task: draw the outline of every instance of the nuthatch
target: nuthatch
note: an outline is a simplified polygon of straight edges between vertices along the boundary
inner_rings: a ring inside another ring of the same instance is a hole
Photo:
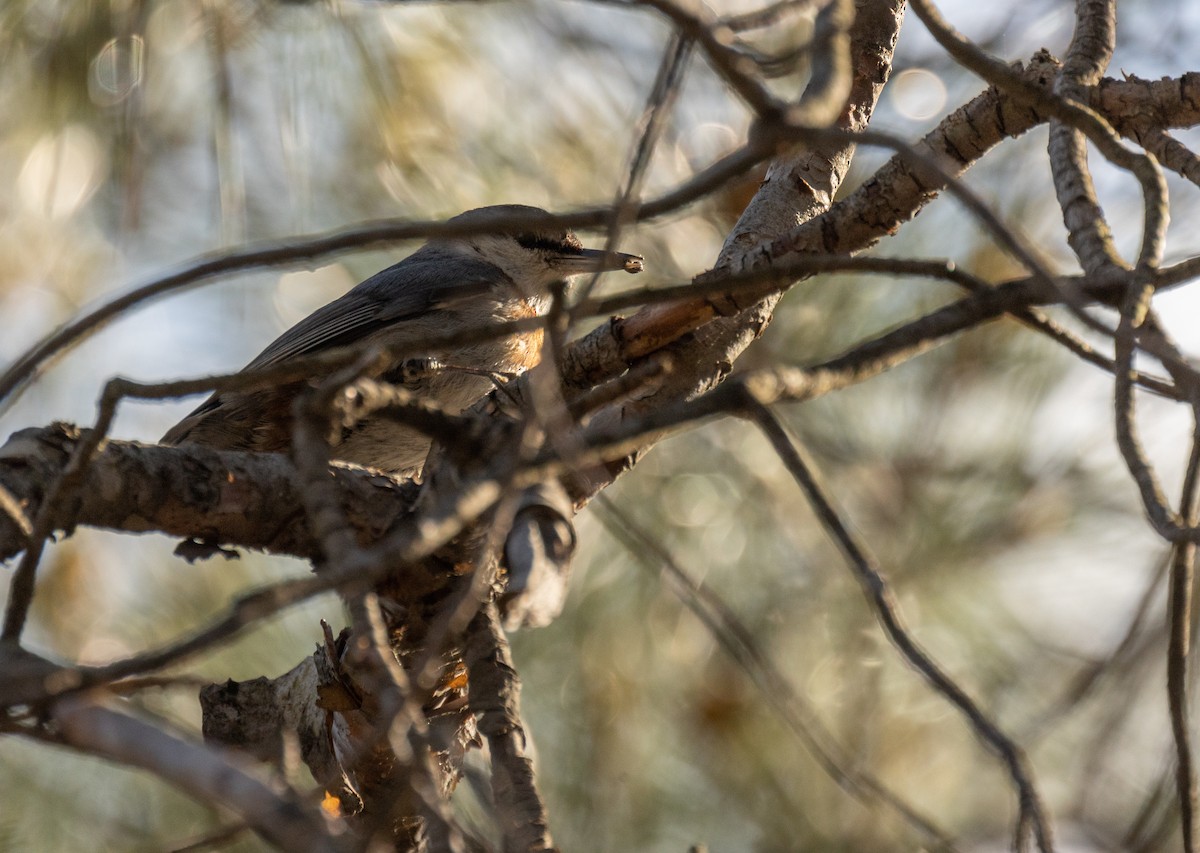
[[[385,347],[547,313],[553,287],[576,275],[619,269],[635,274],[643,269],[641,257],[585,248],[571,231],[546,225],[519,229],[510,224],[517,216],[527,221],[551,216],[541,209],[520,205],[500,205],[468,211],[449,221],[492,229],[474,236],[432,239],[409,257],[369,278],[287,330],[244,369],[261,368],[327,349],[357,343]],[[246,392],[217,392],[164,435],[163,444],[199,444],[219,449],[280,452],[291,444],[292,403],[304,384]],[[462,345],[452,350],[421,353],[442,366],[417,380],[408,375],[407,388],[449,412],[460,413],[495,387],[491,376],[520,374],[539,362],[544,333],[540,329]],[[421,469],[430,444],[430,438],[388,419],[367,417],[333,446],[333,457],[391,472],[414,473]],[[403,361],[381,375],[392,381],[406,377]]]

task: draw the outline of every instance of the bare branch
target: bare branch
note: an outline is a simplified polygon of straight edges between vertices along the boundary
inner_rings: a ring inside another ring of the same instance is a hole
[[[734,91],[759,115],[774,115],[781,111],[782,106],[763,84],[756,74],[753,62],[728,46],[723,34],[731,31],[718,21],[708,8],[695,0],[639,0],[638,5],[654,9],[672,22],[678,32],[688,39],[696,42],[704,51],[714,68]]]
[[[1191,647],[1192,603],[1195,592],[1195,566],[1197,547],[1195,542],[1179,542],[1174,545],[1171,560],[1169,603],[1170,635],[1167,662],[1168,702],[1176,751],[1176,774],[1184,850],[1193,853],[1197,848],[1197,781],[1189,720],[1188,679],[1189,658]],[[1194,525],[1198,520],[1198,481],[1200,477],[1200,410],[1194,413],[1195,420],[1189,461],[1187,466],[1180,504],[1185,522]]]
[[[693,53],[694,41],[677,33],[669,41],[640,121],[641,131],[631,156],[625,180],[613,203],[611,216],[608,224],[605,250],[610,252],[615,250],[621,231],[636,214],[636,203],[640,201],[641,187],[652,156],[662,136],[667,120],[682,87],[686,69]],[[600,279],[600,273],[596,273],[585,282],[576,295],[577,305],[586,301]],[[561,352],[561,347],[556,347],[555,352]],[[572,310],[572,319],[578,314]]]
[[[1031,828],[1043,853],[1053,849],[1051,829],[1024,753],[977,705],[914,639],[903,621],[888,582],[876,563],[831,503],[817,479],[812,466],[775,417],[764,405],[754,402],[748,405],[747,415],[760,427],[791,474],[803,490],[822,524],[841,550],[889,640],[909,664],[964,715],[979,738],[999,755],[1005,764],[1017,790],[1020,810],[1015,836],[1018,849],[1025,847],[1025,832]]]
[[[104,443],[85,474],[74,522],[128,532],[160,531],[175,536],[199,536],[216,541],[312,559],[322,552],[298,507],[302,506],[301,484],[292,466],[282,455],[211,451],[203,448],[178,449],[113,441]],[[60,476],[82,438],[79,429],[63,425],[17,432],[0,451],[0,480],[28,510],[37,513],[46,501],[46,486]],[[416,486],[358,468],[337,466],[330,473],[360,539],[371,541],[410,511],[416,498]],[[24,547],[24,536],[0,517],[0,559],[12,557]],[[57,519],[56,528],[67,520]]]
[[[608,529],[640,563],[662,572],[670,582],[669,586],[711,632],[726,652],[746,673],[761,695],[784,721],[830,778],[852,796],[868,804],[875,798],[896,812],[905,822],[939,849],[952,850],[956,847],[951,836],[871,774],[859,769],[855,760],[848,756],[821,721],[816,712],[793,687],[791,682],[761,647],[748,627],[743,624],[723,600],[708,587],[692,578],[678,563],[659,541],[641,528],[612,501],[601,495],[597,507]]]
[[[913,9],[940,45],[962,64],[1019,101],[1031,105],[1048,117],[1067,123],[1087,136],[1108,160],[1135,175],[1142,188],[1145,202],[1142,245],[1137,266],[1141,269],[1157,266],[1161,256],[1167,221],[1166,186],[1161,170],[1153,158],[1125,147],[1111,125],[1101,116],[1088,106],[1060,98],[1039,88],[1007,65],[987,55],[950,27],[928,0],[912,0]]]
[[[1185,145],[1163,130],[1151,129],[1141,140],[1149,152],[1153,154],[1163,166],[1172,170],[1194,184],[1200,185],[1200,157]]]
[[[349,849],[345,843],[334,836],[317,811],[275,791],[248,771],[234,754],[221,755],[213,749],[191,743],[167,732],[162,722],[151,724],[115,710],[96,695],[82,694],[59,700],[52,705],[52,714],[63,742],[83,752],[149,770],[202,802],[217,804],[237,814],[257,833],[282,849],[325,853]]]
[[[1111,230],[1100,206],[1087,164],[1087,150],[1084,135],[1073,126],[1056,120],[1051,122],[1049,150],[1056,191],[1068,233],[1068,240],[1079,258],[1086,273],[1095,274],[1126,265],[1114,246]],[[1063,66],[1055,84],[1055,94],[1065,99],[1083,103],[1087,101],[1087,90],[1098,83],[1112,56],[1116,39],[1116,4],[1110,0],[1080,0],[1076,5],[1076,25]]]

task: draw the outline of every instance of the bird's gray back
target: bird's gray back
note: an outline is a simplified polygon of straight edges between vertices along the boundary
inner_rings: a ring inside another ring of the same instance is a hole
[[[409,257],[361,282],[341,297],[321,308],[286,331],[249,364],[248,368],[264,367],[295,357],[363,340],[392,324],[426,316],[432,309],[480,298],[502,281],[511,286],[502,271],[490,263],[435,245],[427,245]]]

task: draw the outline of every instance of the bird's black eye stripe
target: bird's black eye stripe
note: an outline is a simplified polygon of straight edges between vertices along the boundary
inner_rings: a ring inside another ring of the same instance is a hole
[[[559,236],[526,233],[515,236],[518,244],[527,249],[570,254],[579,252],[583,246],[575,235],[567,234]]]

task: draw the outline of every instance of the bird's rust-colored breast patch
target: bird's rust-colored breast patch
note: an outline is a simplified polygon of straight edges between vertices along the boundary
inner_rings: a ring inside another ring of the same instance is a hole
[[[541,328],[532,331],[517,333],[505,339],[507,360],[509,364],[507,372],[524,372],[539,363],[541,350],[544,343],[544,332]],[[535,318],[541,315],[539,308],[532,300],[524,299],[515,302],[506,310],[507,319],[514,320]]]
[[[533,331],[514,335],[507,339],[508,345],[508,356],[516,371],[524,371],[530,369],[540,362],[540,354],[544,341],[544,333],[541,329]]]

